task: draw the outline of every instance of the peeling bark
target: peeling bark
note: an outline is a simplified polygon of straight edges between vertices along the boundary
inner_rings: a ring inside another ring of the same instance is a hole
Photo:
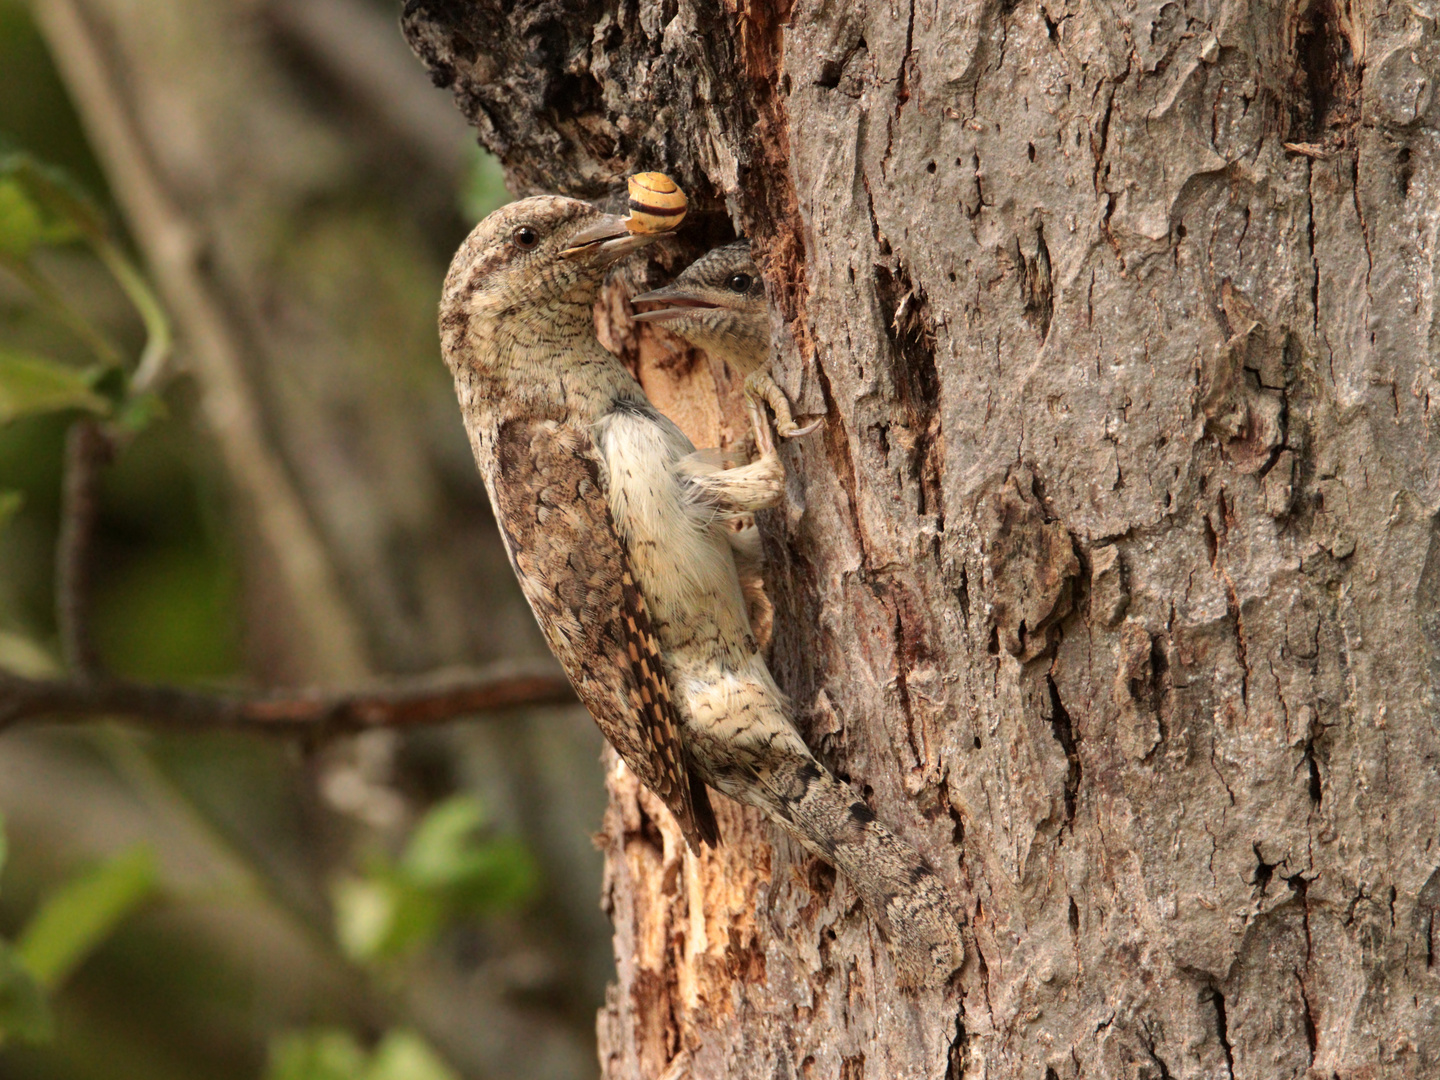
[[[1426,1077],[1440,1069],[1440,775],[1434,687],[1440,675],[1440,494],[1431,410],[1440,371],[1435,285],[1440,197],[1440,13],[1427,4],[868,4],[520,3],[410,1],[403,21],[413,44],[507,165],[516,188],[607,196],[630,170],[665,169],[697,197],[695,249],[725,233],[714,209],[753,240],[780,315],[778,377],[802,413],[826,413],[824,432],[786,446],[791,506],[764,518],[776,615],[773,667],[812,746],[935,863],[968,909],[975,945],[956,989],[913,1000],[895,991],[883,950],[845,881],[727,806],[727,847],[698,861],[684,854],[668,819],[616,766],[605,833],[620,975],[599,1022],[606,1077]],[[700,442],[723,435],[710,405],[690,405]],[[669,398],[701,400],[716,380],[704,374]]]

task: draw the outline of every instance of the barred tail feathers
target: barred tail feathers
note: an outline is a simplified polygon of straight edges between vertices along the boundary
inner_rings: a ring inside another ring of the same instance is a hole
[[[873,811],[813,758],[792,760],[770,772],[767,784],[778,803],[767,810],[810,851],[832,863],[855,887],[888,945],[901,982],[909,987],[934,986],[944,982],[963,961],[964,953],[954,899],[926,859],[877,820]]]

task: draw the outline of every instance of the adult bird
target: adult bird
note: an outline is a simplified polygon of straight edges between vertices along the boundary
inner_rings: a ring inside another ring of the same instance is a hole
[[[606,266],[657,237],[628,235],[623,221],[570,198],[540,197],[513,202],[479,223],[454,258],[445,282],[440,319],[443,352],[454,378],[465,425],[521,588],[577,693],[623,760],[668,806],[692,848],[720,840],[706,784],[765,813],[854,881],[891,948],[903,984],[932,984],[948,976],[962,955],[952,903],[934,871],[917,852],[876,821],[874,813],[814,759],[796,729],[751,633],[725,520],[779,503],[785,478],[760,408],[751,402],[762,452],[757,461],[728,470],[714,464],[648,402],[639,384],[595,336],[591,309]]]

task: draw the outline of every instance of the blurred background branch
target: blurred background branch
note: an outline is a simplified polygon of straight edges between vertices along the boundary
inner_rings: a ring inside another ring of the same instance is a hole
[[[568,682],[553,665],[531,664],[529,672],[510,664],[486,673],[463,673],[398,680],[376,688],[334,692],[217,694],[111,678],[30,679],[0,671],[0,729],[24,720],[42,719],[64,723],[103,718],[126,718],[147,726],[189,732],[243,731],[270,736],[301,737],[308,745],[374,728],[403,728],[431,725],[519,707],[565,704],[576,700]]]
[[[264,9],[276,26],[365,111],[380,121],[394,138],[409,144],[435,174],[459,184],[466,158],[457,151],[474,137],[460,113],[453,108],[436,108],[437,95],[396,29],[396,11],[357,0],[269,0]]]
[[[91,682],[101,672],[90,621],[92,544],[99,508],[100,472],[109,462],[115,449],[97,421],[86,416],[73,422],[67,435],[62,491],[61,521],[56,560],[57,621],[65,663],[80,685]],[[0,682],[0,710],[4,710],[5,686]]]

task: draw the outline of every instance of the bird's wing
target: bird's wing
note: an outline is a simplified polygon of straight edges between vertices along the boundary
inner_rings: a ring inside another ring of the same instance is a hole
[[[608,741],[640,779],[666,803],[692,846],[718,842],[718,829],[705,786],[688,768],[680,737],[680,723],[644,597],[633,574],[623,540],[617,531],[601,484],[597,452],[588,432],[549,421],[510,421],[500,428],[497,443],[496,510],[515,571],[549,644]]]

